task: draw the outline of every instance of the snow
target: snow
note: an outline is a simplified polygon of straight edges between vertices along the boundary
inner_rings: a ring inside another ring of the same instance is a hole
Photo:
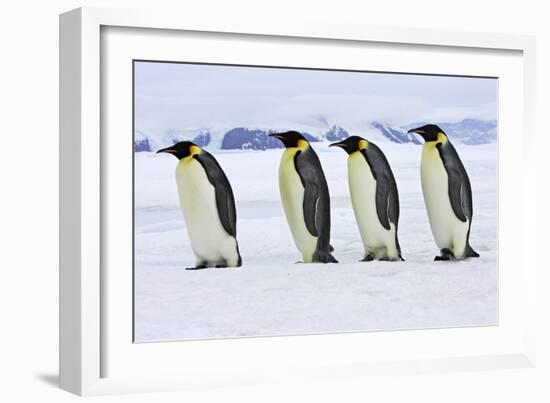
[[[352,211],[347,182],[347,156],[342,150],[328,149],[328,143],[314,143],[329,183],[332,206],[332,244],[340,264],[295,264],[301,257],[294,244],[284,216],[278,189],[278,166],[282,150],[252,151],[213,151],[232,184],[236,199],[238,240],[243,260],[242,268],[185,271],[195,263],[178,202],[174,173],[177,160],[171,156],[143,152],[135,154],[135,338],[137,342],[169,340],[324,333],[492,325],[497,324],[497,143],[474,146],[456,145],[472,181],[474,208],[471,243],[481,258],[454,262],[432,262],[437,251],[429,226],[422,196],[420,177],[421,145],[378,142],[392,166],[399,190],[401,206],[399,237],[405,262],[358,262],[364,252]]]

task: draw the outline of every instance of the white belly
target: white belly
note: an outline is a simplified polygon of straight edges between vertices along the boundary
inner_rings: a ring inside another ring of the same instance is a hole
[[[294,239],[296,245],[302,254],[304,262],[311,262],[317,245],[317,237],[314,237],[306,228],[303,211],[304,189],[303,185],[294,165],[294,155],[298,149],[289,148],[284,151],[281,161],[279,171],[279,183],[282,202],[288,224]]]
[[[376,253],[380,248],[386,249],[388,254],[398,256],[397,249],[395,243],[395,228],[394,224],[390,224],[390,230],[385,229],[380,222],[377,212],[376,205],[376,182],[372,174],[370,167],[364,157],[359,151],[350,155],[348,159],[349,187],[355,216],[366,252],[372,252]]]
[[[421,179],[424,198],[431,228],[435,241],[439,249],[448,248],[452,250],[456,256],[462,256],[466,245],[466,241],[469,223],[460,221],[455,215],[450,202],[448,192],[448,177],[437,148],[430,144],[424,144],[421,165]]]
[[[192,158],[180,161],[176,169],[176,177],[181,208],[184,216],[192,249],[199,261],[211,262],[219,262],[226,260],[228,265],[236,266],[238,255],[236,248],[236,240],[226,232],[221,223],[217,209],[215,198],[215,190],[208,180],[207,176],[201,164]]]

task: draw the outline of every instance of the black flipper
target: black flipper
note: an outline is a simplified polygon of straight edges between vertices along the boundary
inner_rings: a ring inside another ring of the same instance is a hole
[[[309,146],[306,150],[297,152],[294,158],[295,167],[298,174],[304,187],[304,192],[303,211],[306,227],[311,234],[317,238],[317,246],[312,260],[319,262],[337,262],[335,258],[330,254],[331,250],[330,239],[330,202],[328,186],[318,157],[314,150]]]
[[[391,168],[383,152],[374,143],[369,143],[368,149],[360,150],[369,165],[374,178],[376,181],[376,194],[375,198],[378,217],[383,227],[389,231],[391,222],[397,227],[399,216],[399,201],[397,187]]]
[[[448,176],[448,194],[453,211],[456,217],[463,222],[471,221],[473,212],[471,187],[468,175],[453,145],[448,140],[446,144],[438,143],[437,147]]]
[[[385,174],[381,174],[383,175],[378,175],[376,183],[376,194],[375,199],[376,203],[376,207],[379,220],[382,225],[386,230],[390,230],[389,212],[390,202],[389,204],[390,190],[390,184],[388,176]]]
[[[467,220],[466,212],[464,206],[465,192],[465,188],[464,183],[457,168],[451,167],[447,169],[448,179],[448,192],[452,208],[455,215],[461,222],[466,222]]]
[[[209,153],[203,150],[201,153],[193,156],[203,167],[205,171],[209,181],[215,188],[216,203],[219,217],[223,227],[228,234],[236,238],[236,210],[234,196],[230,183],[221,167],[215,158]]]
[[[312,236],[316,237],[318,236],[317,225],[317,204],[319,200],[319,185],[316,173],[311,169],[302,167],[298,172],[304,188],[303,213],[306,227]],[[295,164],[298,168],[297,156],[302,152],[297,152],[295,159]]]

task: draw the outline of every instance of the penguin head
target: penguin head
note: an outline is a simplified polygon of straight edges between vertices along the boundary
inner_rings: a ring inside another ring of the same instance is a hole
[[[433,142],[439,142],[444,143],[447,141],[447,137],[443,130],[436,125],[432,124],[428,124],[414,129],[411,129],[407,132],[412,133],[416,133],[423,137],[423,138],[426,143]]]
[[[290,148],[303,146],[307,145],[307,141],[303,135],[296,131],[289,131],[281,133],[275,133],[269,134],[270,137],[274,137],[278,139],[283,143],[286,148]]]
[[[187,157],[201,153],[202,149],[194,143],[187,141],[182,141],[171,146],[157,151],[157,153],[168,153],[173,155],[180,160]]]
[[[368,148],[368,141],[360,136],[352,136],[342,141],[330,144],[329,147],[336,146],[341,148],[345,150],[349,154]]]

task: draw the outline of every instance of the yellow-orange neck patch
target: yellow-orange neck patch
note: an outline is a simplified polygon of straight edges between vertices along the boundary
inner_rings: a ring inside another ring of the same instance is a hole
[[[362,150],[367,149],[368,145],[368,141],[364,139],[360,139],[362,140],[359,140],[358,145],[359,150]]]
[[[189,152],[190,154],[186,157],[181,160],[185,162],[187,163],[191,161],[193,161],[193,157],[202,153],[202,149],[200,147],[193,145],[191,147],[190,145]]]
[[[299,141],[298,139],[297,148],[301,151],[303,151],[307,149],[309,145],[307,141],[302,139],[300,139]]]
[[[429,149],[435,149],[435,147],[439,144],[445,144],[448,140],[446,136],[446,135],[441,132],[438,132],[436,140],[427,142],[424,145],[424,147],[426,147]]]
[[[193,145],[191,146],[190,147],[190,152],[191,156],[200,154],[202,151],[202,149],[200,147]]]

